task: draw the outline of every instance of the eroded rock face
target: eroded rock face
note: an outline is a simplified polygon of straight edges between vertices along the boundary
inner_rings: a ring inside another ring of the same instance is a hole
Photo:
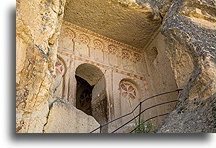
[[[186,100],[183,105],[180,105],[177,109],[172,112],[166,120],[164,125],[158,130],[158,133],[210,133],[215,132],[215,109],[216,111],[215,104],[215,95],[212,95],[211,97],[207,99],[202,101],[192,100]]]
[[[71,104],[64,100],[60,99],[58,100],[57,100],[53,103],[49,114],[48,121],[44,129],[44,132],[47,133],[88,133],[100,126],[100,125],[93,117],[86,114],[80,110],[79,110]],[[99,130],[98,129],[95,133],[99,132]]]
[[[159,132],[177,133],[206,132],[215,132],[214,128],[215,124],[215,108],[213,107],[215,102],[215,1],[211,0],[199,0],[194,1],[186,0],[174,1],[171,6],[163,23],[162,32],[166,38],[167,45],[169,46],[167,52],[170,59],[178,87],[183,89],[179,98],[180,102],[176,110],[172,112],[163,125]]]
[[[57,46],[57,39],[59,32],[63,15],[65,0],[55,0],[51,1],[47,0],[21,0],[23,1],[17,0],[17,7],[16,28],[17,50],[17,54],[16,61],[17,59],[16,72],[16,132],[23,133],[29,133],[33,132],[41,133],[46,122],[46,118],[49,110],[48,105],[48,98],[52,96],[50,89],[51,83],[53,82],[54,68],[54,63],[56,58]]]
[[[154,10],[155,12],[159,13],[160,17],[161,17],[163,18],[166,14],[173,0],[136,0],[136,4],[137,3],[140,5],[144,4],[149,3]]]

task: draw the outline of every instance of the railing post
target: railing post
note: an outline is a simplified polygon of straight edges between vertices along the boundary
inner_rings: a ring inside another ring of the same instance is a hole
[[[139,127],[141,123],[141,108],[142,102],[140,102],[139,105]]]
[[[102,126],[100,124],[100,133],[102,133]]]

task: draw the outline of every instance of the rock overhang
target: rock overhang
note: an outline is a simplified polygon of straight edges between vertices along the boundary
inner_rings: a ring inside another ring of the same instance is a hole
[[[73,0],[67,0],[65,8],[64,20],[102,35],[115,40],[135,47],[140,49],[144,48],[150,39],[159,27],[161,23],[161,19],[155,9],[153,9],[151,5],[147,3],[138,4],[134,2],[136,0],[127,0],[123,2],[120,0],[81,0],[77,1]]]

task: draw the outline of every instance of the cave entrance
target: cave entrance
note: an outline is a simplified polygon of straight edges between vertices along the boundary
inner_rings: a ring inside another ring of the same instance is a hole
[[[77,83],[76,98],[76,107],[84,112],[89,115],[92,115],[91,101],[92,99],[92,90],[94,86],[92,86],[85,80],[78,76],[76,76]]]
[[[108,121],[108,109],[107,102],[106,87],[105,78],[103,72],[97,67],[93,65],[85,63],[78,66],[76,70],[76,74],[75,75],[77,83],[76,90],[76,107],[84,112],[89,115],[93,116],[101,126],[103,124]],[[108,128],[106,127],[101,129],[102,132],[107,132]]]

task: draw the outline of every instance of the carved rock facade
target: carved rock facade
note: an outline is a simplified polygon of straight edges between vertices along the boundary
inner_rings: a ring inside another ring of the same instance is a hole
[[[108,1],[93,0],[87,5],[76,5],[75,1],[68,0],[65,7],[65,0],[39,0],[22,1],[17,0],[17,18],[16,34],[17,48],[16,87],[16,133],[40,133],[89,132],[96,127],[131,111],[143,99],[159,93],[183,87],[182,93],[154,98],[143,104],[142,109],[159,103],[179,99],[179,104],[172,103],[149,110],[141,116],[146,119],[159,114],[169,113],[176,108],[164,122],[165,117],[159,117],[151,121],[155,127],[161,127],[157,132],[214,132],[215,124],[215,91],[215,54],[215,0],[196,0],[192,1],[186,0],[179,1],[161,0],[154,1],[136,0],[129,0],[125,1],[117,0]],[[109,132],[134,116],[132,115],[101,129],[101,132]],[[118,132],[127,132],[135,124],[133,123]],[[86,4],[87,0],[81,0],[77,3]],[[85,9],[89,11],[89,15],[81,16],[85,14]],[[163,126],[160,121],[164,121]]]

